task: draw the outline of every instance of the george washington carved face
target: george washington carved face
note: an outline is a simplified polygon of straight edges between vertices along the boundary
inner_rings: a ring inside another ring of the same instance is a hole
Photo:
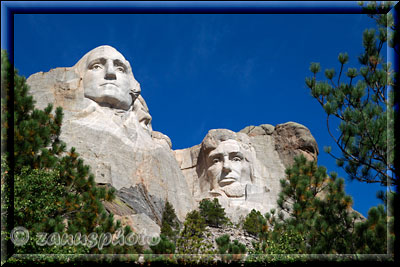
[[[135,86],[133,75],[128,61],[115,49],[109,46],[102,46],[92,50],[88,55],[84,67],[83,84],[85,97],[93,100],[101,105],[119,109],[128,110],[133,102],[132,90]]]

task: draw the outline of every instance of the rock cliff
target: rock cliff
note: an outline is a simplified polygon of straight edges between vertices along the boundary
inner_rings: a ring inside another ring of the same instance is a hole
[[[316,141],[305,126],[292,122],[276,125],[263,124],[259,126],[249,126],[238,132],[225,129],[209,130],[202,143],[186,149],[172,150],[172,143],[169,137],[152,129],[150,113],[145,101],[140,94],[140,85],[134,78],[130,64],[117,50],[108,46],[101,46],[90,51],[72,67],[52,69],[48,72],[41,72],[31,75],[27,80],[37,108],[44,109],[49,103],[63,108],[64,118],[60,137],[69,147],[74,147],[90,168],[98,185],[113,186],[117,191],[116,198],[112,203],[105,203],[105,207],[126,225],[130,225],[137,233],[143,230],[153,234],[159,234],[164,205],[167,200],[174,206],[179,220],[183,221],[187,213],[196,208],[200,199],[217,197],[232,221],[237,222],[244,217],[254,208],[264,213],[275,207],[280,189],[280,179],[285,178],[285,168],[293,162],[294,156],[302,154],[311,160],[317,160],[318,148]]]
[[[197,202],[204,198],[218,197],[221,203],[226,210],[228,216],[233,222],[237,222],[242,217],[246,216],[253,208],[263,213],[263,214],[273,208],[277,208],[277,200],[280,190],[280,179],[285,178],[285,171],[286,167],[293,163],[293,158],[297,155],[303,154],[310,160],[317,160],[318,152],[318,145],[308,129],[304,126],[293,122],[290,122],[274,126],[267,124],[263,124],[259,126],[250,126],[246,127],[237,133],[224,129],[219,129],[211,130],[201,144],[189,148],[174,151],[175,156],[190,188],[192,194]],[[207,143],[209,143],[210,136],[213,136],[214,142],[218,143],[218,139],[225,143],[228,140],[235,140],[246,145],[242,148],[243,154],[247,154],[247,159],[252,178],[248,182],[244,182],[243,190],[244,194],[239,197],[233,197],[223,193],[212,193],[216,190],[209,180],[211,178],[204,174],[211,165],[207,163]]]

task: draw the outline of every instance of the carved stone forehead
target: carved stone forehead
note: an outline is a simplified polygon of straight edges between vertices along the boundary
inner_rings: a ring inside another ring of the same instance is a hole
[[[110,59],[119,60],[126,65],[128,70],[128,74],[133,75],[130,64],[124,57],[123,55],[114,48],[110,46],[106,45],[104,45],[95,48],[88,52],[77,62],[73,68],[80,74],[78,75],[82,75],[85,73],[89,63],[97,58],[105,58]]]
[[[209,156],[216,155],[214,154],[226,153],[237,152],[241,152],[242,150],[239,144],[236,140],[231,139],[221,142],[217,147],[217,148],[210,152]]]
[[[116,60],[120,60],[123,63],[127,65],[127,61],[122,54],[115,49],[115,48],[108,46],[101,46],[94,49],[89,52],[87,60],[87,64],[96,59],[101,58]]]

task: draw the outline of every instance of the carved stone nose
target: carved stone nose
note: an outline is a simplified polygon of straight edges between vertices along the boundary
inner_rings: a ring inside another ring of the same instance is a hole
[[[232,170],[230,161],[228,160],[226,161],[224,161],[223,167],[223,171],[227,173],[231,171]]]
[[[116,76],[114,68],[112,64],[107,64],[106,67],[105,79],[108,80],[115,80],[116,78]]]

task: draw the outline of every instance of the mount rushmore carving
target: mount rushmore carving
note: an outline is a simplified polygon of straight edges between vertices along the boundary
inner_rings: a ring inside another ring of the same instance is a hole
[[[105,203],[106,208],[125,224],[129,225],[138,231],[144,229],[148,232],[159,232],[164,205],[168,200],[174,207],[181,222],[187,213],[197,207],[197,203],[205,198],[218,198],[231,220],[235,222],[255,208],[263,213],[277,207],[276,202],[280,189],[280,179],[285,178],[285,168],[293,162],[294,156],[302,154],[311,160],[317,160],[318,148],[316,141],[305,126],[292,122],[274,126],[266,124],[258,126],[249,126],[237,133],[226,129],[215,129],[208,132],[202,143],[186,149],[172,150],[171,140],[165,135],[152,129],[150,112],[141,94],[141,89],[133,74],[131,65],[115,48],[108,46],[100,46],[85,54],[74,66],[53,69],[45,73],[41,72],[31,75],[27,80],[36,103],[37,108],[45,108],[49,102],[64,109],[64,119],[60,138],[70,147],[75,147],[77,151],[90,167],[97,183],[114,187],[117,191],[117,199],[111,203]]]

